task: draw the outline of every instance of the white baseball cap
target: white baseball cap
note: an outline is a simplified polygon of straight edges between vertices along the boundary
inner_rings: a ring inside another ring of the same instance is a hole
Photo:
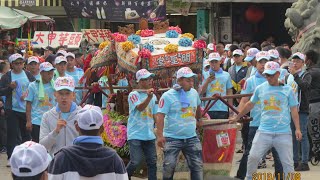
[[[27,142],[15,147],[13,151],[12,155],[10,159],[11,170],[14,175],[21,177],[28,177],[35,176],[45,171],[47,168],[49,164],[52,159],[51,157],[47,152],[46,148],[42,145],[32,141],[27,141]]]
[[[214,50],[214,44],[212,43],[210,43],[207,45],[207,49],[212,50]]]
[[[297,52],[292,55],[292,59],[296,58],[300,59],[304,61],[305,59],[305,55],[299,52]]]
[[[266,51],[261,51],[257,53],[256,56],[256,60],[259,61],[263,59],[270,60],[270,57],[268,52]]]
[[[58,64],[62,62],[66,62],[67,64],[67,59],[63,56],[59,56],[55,58],[55,64]]]
[[[64,50],[60,50],[56,53],[56,55],[63,54],[61,55],[66,56],[68,53]]]
[[[14,54],[9,57],[9,62],[12,63],[17,60],[19,59],[24,60],[23,56],[21,54],[17,53]]]
[[[34,62],[39,63],[39,59],[35,56],[32,56],[28,58],[27,63],[27,64],[31,64],[29,63]]]
[[[210,65],[209,62],[209,60],[207,59],[203,62],[203,66],[205,69],[205,67]]]
[[[230,46],[233,44],[226,44],[224,49],[225,51],[229,51],[230,50]]]
[[[75,59],[75,54],[70,52],[68,52],[65,57],[67,58],[68,57],[73,57],[71,58]]]
[[[100,107],[91,105],[85,105],[78,113],[78,121],[77,119],[78,125],[79,127],[84,130],[91,130],[100,129],[100,128],[103,123],[103,115]]]
[[[252,61],[256,56],[256,54],[260,51],[256,48],[251,48],[247,50],[247,53],[245,59],[243,60],[249,62]]]
[[[210,53],[208,57],[208,60],[209,62],[215,60],[220,61],[221,59],[221,57],[219,53],[213,52],[215,53]]]
[[[264,69],[263,74],[268,74],[272,75],[276,73],[276,72],[280,72],[280,67],[278,63],[273,61],[270,61],[266,63]]]
[[[184,78],[188,78],[196,76],[189,67],[184,67],[180,68],[177,72],[177,79],[184,77]]]
[[[47,62],[44,62],[40,64],[40,72],[44,71],[49,72],[47,71],[55,70],[55,69],[51,63]]]
[[[268,51],[270,58],[278,59],[280,56],[279,57],[279,52],[277,50],[273,49],[272,49]]]
[[[136,72],[136,78],[138,83],[141,79],[145,79],[151,77],[149,76],[153,77],[156,75],[154,73],[150,73],[148,70],[144,69],[140,69],[140,70]]]
[[[237,49],[233,51],[233,56],[236,55],[244,56],[242,55],[244,55],[241,49]]]
[[[73,78],[72,77],[68,77],[64,76],[66,77],[59,77],[55,80],[54,84],[54,88],[56,91],[65,90],[69,90],[73,92],[75,88],[75,83]]]

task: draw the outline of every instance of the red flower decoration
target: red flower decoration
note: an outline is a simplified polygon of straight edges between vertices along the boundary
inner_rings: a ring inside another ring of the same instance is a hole
[[[194,48],[198,49],[202,49],[207,47],[206,42],[202,40],[196,40],[193,45]]]
[[[147,49],[143,48],[142,50],[138,52],[138,55],[142,58],[150,58],[151,57],[151,53],[149,49]]]
[[[146,30],[141,30],[140,35],[142,37],[149,37],[154,35],[154,31],[149,29],[144,29]]]

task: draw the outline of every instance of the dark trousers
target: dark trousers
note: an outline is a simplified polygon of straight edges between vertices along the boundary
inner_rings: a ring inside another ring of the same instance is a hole
[[[208,111],[208,115],[209,115],[211,119],[228,119],[229,117],[229,113],[226,111]]]
[[[7,122],[6,122],[7,120],[5,116],[0,116],[0,150],[2,147],[6,147],[7,141]]]
[[[237,173],[237,178],[241,179],[245,179],[247,171],[247,165],[249,153],[251,149],[253,140],[255,135],[258,128],[259,127],[249,127],[248,140],[248,145],[244,152],[244,153],[240,162],[240,164]],[[278,154],[275,149],[276,148],[272,148],[272,152],[274,157],[275,167],[275,173],[278,174],[278,173],[282,174],[283,172],[283,170],[281,162]],[[279,180],[278,177],[277,180]],[[281,177],[280,179],[282,179]]]
[[[7,123],[7,153],[8,159],[11,157],[13,150],[15,147],[16,146],[27,141],[30,141],[31,139],[31,134],[26,129],[26,113],[19,112],[11,110],[6,110],[7,116],[8,114]]]
[[[248,143],[249,127],[249,123],[243,123],[241,131],[241,135],[243,142],[242,142],[244,150],[248,148]]]
[[[32,124],[32,130],[31,134],[32,138],[32,141],[39,143],[39,139],[40,127],[39,125]]]

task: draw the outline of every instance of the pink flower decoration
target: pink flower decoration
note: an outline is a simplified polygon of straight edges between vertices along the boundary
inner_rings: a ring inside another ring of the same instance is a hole
[[[107,114],[105,114],[103,119],[104,123],[104,128],[110,144],[116,147],[122,147],[125,145],[127,138],[127,127],[123,125],[120,124],[122,123],[114,122],[116,123],[112,122],[112,121]]]
[[[174,30],[178,33],[181,34],[182,32],[181,28],[178,26],[171,26],[170,25],[169,30]]]
[[[142,37],[149,37],[154,35],[154,31],[149,29],[144,29],[146,30],[141,30],[140,35]]]
[[[207,46],[205,41],[201,40],[196,40],[193,45],[194,48],[199,49],[206,48]]]
[[[149,49],[143,48],[142,50],[138,52],[138,55],[142,58],[150,58],[151,57],[151,53]]]
[[[123,42],[127,41],[127,36],[123,34],[118,33],[114,33],[114,38],[116,42]]]

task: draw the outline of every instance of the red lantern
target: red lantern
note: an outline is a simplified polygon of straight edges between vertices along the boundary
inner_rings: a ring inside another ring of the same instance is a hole
[[[264,10],[256,6],[252,5],[253,6],[248,6],[250,7],[246,10],[245,15],[247,21],[251,23],[257,23],[261,21],[264,17]]]

